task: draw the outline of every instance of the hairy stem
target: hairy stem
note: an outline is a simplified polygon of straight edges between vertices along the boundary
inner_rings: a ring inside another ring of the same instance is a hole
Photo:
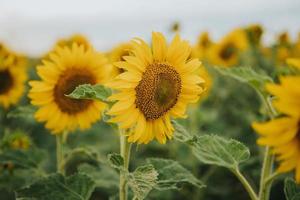
[[[271,185],[272,187],[272,182],[268,182],[266,181],[270,176],[272,174],[273,168],[273,155],[270,154],[270,148],[266,146],[264,158],[263,165],[261,173],[260,185],[259,196],[260,200],[268,200],[270,195]]]
[[[274,157],[271,153],[270,151],[270,147],[267,146],[265,149],[263,163],[261,174],[260,184],[259,197],[260,200],[268,200],[270,196],[270,192],[272,184],[272,181],[267,181],[272,174],[273,172],[273,167]],[[265,96],[261,95],[261,98],[267,111],[269,118],[272,119],[276,116],[276,113],[269,98]]]
[[[62,134],[58,134],[57,136],[56,134],[56,152],[57,164],[56,162],[57,166],[57,172],[63,174],[64,174],[63,163],[64,156],[63,149],[63,136]]]
[[[131,144],[127,142],[126,136],[125,136],[123,132],[120,131],[120,153],[124,160],[124,168],[127,169],[128,169],[129,165],[130,155]],[[120,179],[119,190],[119,194],[120,200],[127,200],[127,193],[128,189],[127,184],[126,175],[124,170],[121,170],[120,173]]]
[[[251,199],[252,200],[258,200],[257,194],[254,191],[252,187],[247,180],[241,173],[237,167],[236,169],[232,170],[232,171],[240,181],[241,182],[248,193]]]

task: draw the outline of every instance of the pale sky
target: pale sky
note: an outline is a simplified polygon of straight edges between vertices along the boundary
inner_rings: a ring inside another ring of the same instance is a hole
[[[148,39],[152,31],[161,31],[170,36],[169,29],[171,24],[175,21],[179,21],[182,26],[182,37],[191,41],[195,41],[200,32],[206,30],[212,33],[213,37],[217,39],[230,30],[235,27],[252,23],[262,23],[266,28],[265,42],[271,42],[277,32],[288,30],[294,38],[300,30],[300,0],[88,0],[82,1],[68,0],[0,0],[0,41],[4,42],[14,49],[35,56],[45,53],[53,44],[58,38],[68,36],[74,33],[86,34],[96,48],[103,51],[109,49],[118,43],[126,41],[136,36]]]

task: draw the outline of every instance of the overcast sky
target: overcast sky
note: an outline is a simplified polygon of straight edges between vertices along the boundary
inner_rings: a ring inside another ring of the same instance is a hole
[[[300,0],[104,0],[84,0],[80,1],[72,0],[0,0],[0,41],[4,41],[13,49],[24,52],[31,55],[39,55],[51,48],[56,39],[61,37],[65,37],[74,33],[81,33],[88,36],[96,48],[103,51],[108,49],[119,42],[125,41],[137,36],[148,39],[152,31],[159,31],[169,34],[169,28],[174,21],[179,21],[182,25],[182,36],[187,39],[194,41],[199,33],[204,30],[210,31],[215,39],[217,39],[234,27],[251,23],[262,23],[266,28],[267,32],[264,40],[269,43],[273,39],[275,34],[281,31],[288,30],[294,38],[300,30]]]

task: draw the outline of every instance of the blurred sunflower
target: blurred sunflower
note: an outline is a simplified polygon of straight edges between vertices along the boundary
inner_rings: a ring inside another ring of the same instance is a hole
[[[300,59],[294,58],[289,58],[291,59],[287,59],[287,64],[299,70],[300,70]]]
[[[117,66],[127,71],[116,77],[115,81],[108,84],[111,87],[119,91],[109,98],[117,101],[107,113],[114,116],[110,121],[119,123],[121,129],[131,129],[128,134],[128,142],[148,143],[155,138],[162,144],[166,143],[166,140],[172,138],[174,129],[170,120],[172,118],[181,118],[185,117],[186,107],[188,103],[195,103],[198,99],[203,90],[199,85],[205,81],[196,73],[201,64],[198,59],[187,60],[191,52],[191,48],[187,41],[182,41],[177,34],[168,46],[165,39],[161,33],[152,33],[152,47],[149,47],[142,39],[136,39],[132,41],[132,55],[123,57],[126,60],[116,63]]]
[[[291,55],[291,49],[289,47],[285,46],[278,46],[276,49],[276,63],[277,65],[275,66],[280,66],[284,64],[285,64],[286,59],[288,59]]]
[[[55,47],[60,46],[65,46],[72,47],[73,42],[74,43],[77,43],[78,45],[82,45],[84,48],[86,50],[92,47],[91,46],[91,45],[87,38],[83,35],[79,34],[75,34],[70,37],[68,38],[61,39],[56,43]]]
[[[192,51],[192,55],[190,55],[194,58],[199,58],[201,61],[207,58],[207,54],[209,49],[212,45],[212,41],[211,40],[208,32],[204,32],[199,35],[198,40],[196,44],[193,48]]]
[[[233,66],[237,64],[238,64],[239,58],[240,53],[248,48],[248,42],[246,34],[244,30],[240,29],[236,29],[223,38],[220,42],[212,46],[212,47],[209,53],[209,60],[214,64],[227,67],[229,66]]]
[[[17,66],[21,66],[18,61],[19,58],[16,53],[13,52],[8,49],[5,45],[0,43],[0,60],[1,64],[0,68],[5,66],[10,66],[12,65]]]
[[[1,144],[1,148],[19,149],[21,149],[25,150],[29,148],[32,144],[31,140],[29,136],[23,132],[19,130],[17,130],[17,131],[9,133],[10,134],[5,134],[3,138],[2,139]]]
[[[297,57],[300,58],[300,33],[298,33],[298,37],[294,45],[293,52],[293,57]]]
[[[0,43],[0,56],[2,61],[6,54],[7,56],[8,52],[8,51],[4,44]]]
[[[6,109],[11,105],[16,104],[20,99],[25,89],[25,85],[24,84],[27,79],[27,76],[25,66],[19,62],[18,61],[19,58],[14,55],[14,54],[10,52],[2,45],[0,45],[0,105],[1,105]]]
[[[109,52],[108,56],[110,61],[112,64],[116,62],[123,61],[124,61],[124,56],[129,56],[132,48],[130,43],[122,43],[117,46]],[[114,77],[120,74],[120,73],[124,72],[124,69],[116,67],[117,66],[112,65],[112,69],[111,76]]]
[[[273,104],[276,109],[281,112],[283,116],[264,123],[259,123],[255,122],[252,125],[256,132],[261,135],[257,142],[260,146],[261,145],[269,146],[273,148],[273,152],[280,163],[278,170],[281,173],[290,171],[294,169],[296,173],[295,174],[296,181],[300,184],[300,162],[299,158],[300,154],[300,142],[299,138],[300,134],[300,87],[299,89],[300,81],[300,76],[287,76],[285,77],[280,77],[280,84],[268,84],[266,87],[269,92],[276,97]],[[300,60],[298,60],[296,67],[300,67]]]
[[[204,65],[201,65],[197,71],[197,72],[199,75],[205,82],[202,84],[201,85],[203,88],[204,89],[202,94],[201,95],[201,99],[206,98],[209,93],[212,87],[213,81],[212,77],[209,73]],[[199,54],[195,53],[195,48],[193,48],[190,56],[189,56],[188,60],[193,59],[199,59]],[[200,37],[203,38],[205,37]]]
[[[277,42],[275,46],[275,61],[278,67],[285,64],[286,59],[292,56],[292,45],[291,40],[288,33],[286,32],[282,32],[284,33],[280,33],[277,37]]]
[[[280,45],[289,45],[291,44],[291,40],[289,35],[288,32],[283,32],[279,34],[277,39],[277,43]]]
[[[261,40],[263,33],[263,29],[261,25],[259,24],[252,24],[245,28],[245,30],[246,32],[250,43],[256,46],[259,46],[261,44]]]
[[[211,75],[209,73],[205,67],[205,66],[202,65],[199,69],[198,74],[199,72],[200,77],[205,81],[203,84],[201,84],[205,90],[203,92],[201,95],[201,99],[202,99],[208,95],[211,89],[213,84],[213,80]]]
[[[178,22],[174,22],[171,26],[170,30],[172,30],[170,31],[176,33],[180,32],[181,28],[181,26],[179,22],[177,21]]]
[[[81,129],[86,129],[90,127],[92,123],[100,119],[100,112],[105,108],[105,104],[101,102],[89,100],[84,100],[70,99],[64,95],[69,94],[79,85],[84,84],[93,84],[104,83],[107,78],[107,61],[103,54],[98,53],[91,49],[85,49],[83,45],[79,46],[74,42],[71,48],[66,47],[57,47],[55,51],[49,55],[50,60],[43,60],[43,65],[37,67],[37,72],[41,80],[39,81],[30,81],[29,83],[31,87],[29,95],[32,104],[40,107],[35,116],[36,119],[41,122],[46,122],[46,127],[56,134],[60,133],[65,130],[71,131],[78,127]]]

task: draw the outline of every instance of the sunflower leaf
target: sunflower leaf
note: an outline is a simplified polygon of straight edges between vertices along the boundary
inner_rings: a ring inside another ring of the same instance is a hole
[[[158,191],[159,190],[180,189],[180,185],[184,184],[185,183],[189,183],[199,188],[202,188],[206,186],[199,180],[189,171],[181,165],[176,161],[170,159],[152,158],[148,158],[147,162],[153,165],[159,174],[157,184],[155,187]]]
[[[180,142],[187,143],[193,143],[193,142],[195,138],[195,136],[188,132],[184,127],[174,120],[172,120],[172,124],[175,130],[174,133],[174,139]]]
[[[4,151],[0,153],[0,164],[7,164],[9,163],[13,165],[15,167],[13,168],[27,169],[38,168],[41,163],[45,157],[45,152],[41,150],[35,149],[31,149],[29,150],[10,150]]]
[[[119,183],[119,175],[116,170],[106,165],[93,166],[85,163],[81,165],[80,165],[78,169],[80,173],[85,174],[94,180],[97,187],[118,191]]]
[[[219,136],[215,135],[204,135],[202,136],[198,136],[194,143],[192,145],[193,154],[202,162],[208,164],[216,165],[228,168],[233,170],[237,168],[239,164],[249,159],[250,155],[249,149],[243,144],[238,141],[233,139],[227,140]]]
[[[52,200],[63,200],[67,199],[78,200],[88,200],[90,197],[95,187],[94,181],[89,177],[83,174],[77,174],[67,177],[62,176],[64,175],[58,174],[53,174],[49,176],[44,178],[43,178],[29,186],[20,190],[16,192],[17,199],[27,199]]]
[[[273,82],[272,78],[267,75],[259,73],[258,73],[255,71],[250,67],[239,67],[229,68],[219,67],[215,67],[215,68],[219,73],[223,75],[228,76],[237,80],[248,84],[263,94],[265,94],[266,93],[264,87],[266,83]]]
[[[296,182],[290,178],[288,178],[285,180],[284,189],[285,195],[287,200],[300,200],[300,186],[296,184]]]
[[[33,116],[36,110],[37,110],[34,106],[28,105],[24,106],[19,106],[9,112],[8,111],[7,117],[10,118],[22,118],[26,119],[30,117],[31,118],[33,118]]]
[[[156,186],[158,174],[152,164],[146,164],[148,165],[141,166],[135,169],[135,171],[127,174],[128,185],[133,192],[135,198],[139,200],[141,200],[145,199],[149,192]]]
[[[122,156],[118,154],[114,153],[108,155],[108,161],[111,166],[116,169],[117,169],[125,175],[129,188],[132,190],[135,199],[141,200],[145,199],[149,192],[154,188],[157,183],[157,178],[158,174],[153,165],[149,164],[141,166],[135,169],[135,171],[131,172],[124,168],[124,160]]]
[[[180,142],[186,143],[190,146],[192,150],[194,155],[201,161],[207,164],[217,165],[232,169],[236,169],[239,164],[249,159],[250,155],[250,151],[245,145],[238,141],[233,139],[228,140],[219,136],[215,135],[207,135],[199,136],[193,135],[186,131],[184,127],[177,123],[178,122],[172,121],[173,125],[175,129],[174,135],[174,139]]]
[[[102,85],[98,84],[94,85],[88,84],[84,84],[76,87],[74,91],[71,92],[73,93],[68,94],[64,94],[68,97],[75,99],[86,99],[99,100],[104,102],[108,102],[107,98],[112,94],[111,90],[110,89],[105,87]]]
[[[124,161],[123,157],[119,154],[115,153],[110,153],[112,154],[108,154],[107,158],[109,163],[111,167],[121,170],[125,169],[124,168]]]

